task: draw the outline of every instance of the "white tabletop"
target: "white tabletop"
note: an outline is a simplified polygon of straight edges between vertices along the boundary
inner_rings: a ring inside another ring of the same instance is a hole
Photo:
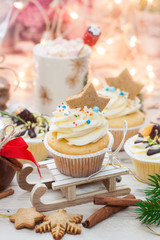
[[[112,240],[123,239],[137,240],[138,239],[144,240],[155,239],[158,237],[149,232],[147,228],[139,222],[136,218],[137,214],[134,207],[128,207],[128,208],[103,221],[99,223],[95,226],[90,229],[87,229],[82,226],[82,234],[74,236],[66,234],[63,238],[64,240],[79,239],[85,240],[104,239]],[[35,240],[39,239],[47,240],[52,239],[51,233],[42,233],[44,234],[37,233],[33,230],[26,229],[16,230],[13,223],[10,222],[8,218],[0,217],[0,239],[5,240],[15,239],[16,240],[26,240],[31,239]],[[30,199],[30,193],[23,190],[19,187],[15,177],[9,188],[13,188],[15,191],[14,195],[8,197],[0,200],[0,213],[8,215],[14,214],[19,208],[30,207],[32,206]],[[141,183],[136,180],[131,174],[122,176],[122,182],[116,185],[125,184],[131,188],[131,193],[135,195],[137,198],[144,199],[144,189],[146,189],[146,184]],[[95,205],[91,202],[89,203],[66,208],[67,212],[71,214],[79,213],[83,215],[83,221],[87,218],[102,206]],[[119,154],[121,159],[121,163],[126,166],[133,170],[133,166],[130,159],[128,157],[123,151]],[[50,189],[46,195],[46,200],[48,201],[53,198],[58,197],[60,193],[58,191],[54,192]],[[31,181],[38,181],[38,176],[36,172],[31,175]],[[43,176],[45,177],[47,173],[43,171]]]

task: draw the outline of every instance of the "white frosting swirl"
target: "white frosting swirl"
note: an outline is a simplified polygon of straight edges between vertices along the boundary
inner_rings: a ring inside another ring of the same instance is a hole
[[[107,133],[108,129],[108,124],[102,113],[98,111],[98,112],[93,111],[93,109],[88,109],[86,106],[82,111],[79,109],[70,109],[67,105],[63,105],[58,107],[56,111],[54,112],[54,116],[53,120],[54,122],[53,126],[50,127],[52,131],[57,133],[57,139],[63,139],[67,140],[68,144],[71,145],[75,145],[80,146],[96,142],[100,139]]]
[[[135,136],[131,138],[128,145],[127,144],[128,148],[128,149],[132,154],[135,158],[141,159],[152,160],[159,160],[160,158],[160,153],[156,153],[152,155],[148,156],[147,153],[148,150],[153,149],[151,150],[155,149],[153,150],[157,149],[160,149],[160,144],[154,145],[146,148],[147,145],[148,147],[148,143],[136,143],[135,145],[135,141],[147,141],[148,137],[143,137],[145,138],[140,137],[137,135],[135,135]]]
[[[128,98],[128,93],[124,92],[123,92],[119,89],[115,89],[115,91],[111,91],[109,87],[106,87],[102,89],[97,92],[99,93],[110,98],[110,100],[106,107],[105,107],[103,111],[105,117],[110,119],[122,116],[133,113],[139,110],[141,106],[140,101],[140,100],[137,96],[134,101]],[[119,95],[122,94],[124,95]],[[105,90],[106,89],[108,90]]]

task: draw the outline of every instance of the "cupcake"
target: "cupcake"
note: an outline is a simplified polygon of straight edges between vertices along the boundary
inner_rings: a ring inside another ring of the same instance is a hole
[[[140,133],[127,140],[124,146],[124,148],[126,152],[132,159],[137,176],[141,179],[146,181],[148,177],[148,175],[155,175],[155,172],[156,173],[160,174],[160,125],[158,124],[156,125],[149,125],[144,128]]]
[[[126,138],[127,139],[136,134],[137,134],[140,128],[144,122],[145,117],[141,110],[141,101],[137,96],[142,88],[143,86],[138,83],[133,81],[132,77],[126,68],[117,78],[111,78],[105,79],[108,85],[98,91],[101,94],[110,98],[109,102],[103,110],[105,118],[108,120],[109,128],[114,137],[114,142],[113,149],[115,150],[119,145],[123,137],[123,129],[124,121],[126,120],[128,125],[128,129],[127,133]]]
[[[112,136],[108,131],[108,125],[107,121],[104,117],[102,112],[101,112],[109,100],[107,97],[99,96],[91,83],[89,83],[80,94],[75,95],[66,99],[67,104],[64,103],[56,108],[58,109],[54,112],[54,123],[49,132],[45,138],[45,144],[47,148],[53,155],[57,168],[64,174],[74,177],[85,177],[90,175],[96,172],[101,168],[105,153],[106,153],[108,144],[113,141]]]
[[[28,150],[32,153],[36,161],[40,161],[45,160],[45,159],[48,155],[48,151],[44,145],[43,141],[44,139],[45,134],[49,131],[49,121],[48,117],[44,116],[39,113],[33,113],[26,109],[20,107],[15,110],[13,114],[11,114],[7,112],[3,112],[1,111],[3,121],[4,121],[5,125],[12,124],[14,124],[16,137],[20,137],[20,136],[24,139],[28,146]]]

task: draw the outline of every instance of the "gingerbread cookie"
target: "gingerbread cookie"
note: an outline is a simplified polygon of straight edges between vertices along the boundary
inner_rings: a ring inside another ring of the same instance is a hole
[[[119,89],[129,93],[129,98],[133,100],[134,98],[135,100],[136,95],[140,93],[140,92],[143,87],[143,85],[141,83],[135,82],[127,69],[124,69],[122,73],[117,77],[113,78],[107,78],[105,79],[107,84],[110,86],[115,86],[113,87],[119,88]]]
[[[18,211],[16,213],[11,216],[10,217],[10,221],[14,223],[15,223],[15,225],[16,229],[29,228],[31,229],[34,228],[35,224],[40,221],[43,220],[44,216],[44,214],[42,214],[38,212],[37,212],[35,207],[30,207],[32,208],[22,208],[18,209]]]
[[[101,112],[105,107],[109,101],[111,99],[107,98],[109,97],[103,96],[97,93],[92,83],[90,81],[84,88],[81,93],[71,96],[66,99],[66,102],[70,108],[79,108],[83,109],[85,105],[86,106],[89,108],[92,108],[96,106],[100,108],[99,109]]]
[[[71,215],[67,214],[66,210],[62,209],[57,210],[59,211],[53,213],[50,215],[46,215],[41,224],[36,226],[36,232],[40,232],[41,233],[43,232],[47,232],[51,231],[52,235],[53,236],[55,240],[61,239],[64,235],[65,233],[74,234],[80,234],[81,232],[81,227],[76,224],[79,223],[82,221],[83,216],[79,214],[73,215]]]

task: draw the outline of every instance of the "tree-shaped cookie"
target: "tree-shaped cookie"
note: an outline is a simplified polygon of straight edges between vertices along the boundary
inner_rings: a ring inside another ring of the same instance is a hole
[[[121,90],[129,93],[129,98],[133,100],[134,100],[136,95],[140,93],[140,92],[143,87],[143,85],[141,83],[137,82],[135,82],[127,69],[124,69],[120,75],[116,77],[112,78],[107,78],[105,79],[107,84],[110,86],[113,86],[120,89]]]
[[[92,83],[90,81],[83,89],[81,93],[68,97],[66,100],[66,102],[70,108],[79,108],[83,109],[85,105],[86,106],[89,108],[94,108],[92,107],[98,106],[100,111],[102,111],[105,107],[109,101],[111,99],[107,98],[109,97],[103,96],[97,93]]]
[[[66,210],[62,209],[57,210],[59,211],[53,213],[50,215],[46,215],[41,224],[36,226],[36,232],[40,232],[41,233],[43,232],[47,232],[51,231],[52,235],[56,240],[61,239],[64,235],[65,233],[74,234],[80,234],[81,232],[81,227],[76,224],[79,223],[82,221],[83,216],[79,214],[71,215],[67,214]]]
[[[32,208],[22,208],[18,209],[18,211],[14,214],[11,216],[10,217],[10,221],[14,223],[15,223],[15,225],[16,229],[27,228],[32,228],[30,229],[34,228],[35,224],[40,221],[44,218],[44,214],[42,214],[38,212],[37,212],[35,207],[30,207]]]

